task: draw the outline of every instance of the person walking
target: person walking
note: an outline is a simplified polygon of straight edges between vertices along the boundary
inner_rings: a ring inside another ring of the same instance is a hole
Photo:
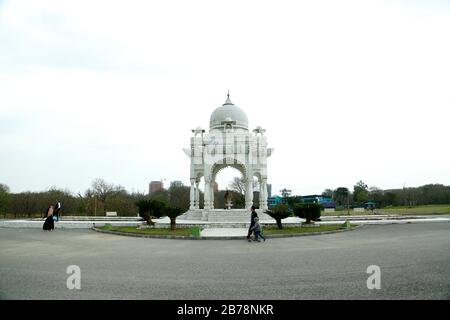
[[[247,236],[247,239],[250,243],[251,241],[251,235],[253,232],[253,227],[255,222],[255,218],[258,218],[257,211],[256,213],[256,208],[257,207],[253,206],[251,208],[251,220],[250,225]]]
[[[51,206],[47,209],[46,215],[46,219],[43,225],[43,230],[46,231],[53,231],[54,229],[54,223],[53,216],[54,208],[55,207]]]
[[[255,241],[260,242],[259,238],[262,238],[264,241],[265,243],[266,239],[262,234],[262,227],[259,222],[259,218],[257,217],[253,220],[255,220],[254,227],[253,225],[253,229],[255,236]]]
[[[61,202],[59,201],[58,200],[54,207],[54,211],[53,214],[54,218],[53,219],[58,222],[60,218]]]

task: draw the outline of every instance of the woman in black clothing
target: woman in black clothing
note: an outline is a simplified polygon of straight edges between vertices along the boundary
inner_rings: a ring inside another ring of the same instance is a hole
[[[46,215],[46,219],[43,226],[43,230],[46,231],[53,231],[54,229],[53,210],[54,212],[53,206],[50,206],[47,210]]]
[[[251,214],[251,219],[250,226],[248,232],[247,239],[250,243],[251,241],[251,235],[253,232],[253,227],[255,223],[255,218],[259,217],[258,216],[256,211],[256,207],[254,206],[252,206],[251,209],[252,213]]]

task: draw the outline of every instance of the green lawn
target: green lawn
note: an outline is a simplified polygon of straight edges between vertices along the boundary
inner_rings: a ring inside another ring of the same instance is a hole
[[[283,226],[283,229],[279,229],[275,226],[268,226],[263,228],[263,234],[267,235],[284,234],[288,234],[309,233],[329,231],[333,231],[341,229],[341,225],[321,225],[318,227],[297,227]],[[352,228],[355,225],[351,225]]]
[[[106,225],[102,227],[98,227],[98,229],[104,230],[121,232],[139,234],[157,235],[168,236],[191,236],[190,228],[180,228],[173,231],[169,229],[165,228],[158,228],[138,229],[132,226],[123,226],[117,227],[109,225]],[[318,227],[284,227],[280,230],[275,226],[270,226],[264,227],[263,232],[265,235],[288,234],[311,233],[327,231],[333,231],[341,229],[341,225],[321,225]],[[355,225],[351,225],[352,228]]]
[[[383,208],[376,211],[382,214],[396,214],[411,215],[418,214],[416,215],[439,214],[450,214],[450,203],[445,205],[432,205],[414,206],[410,208],[406,206],[390,207]]]
[[[403,206],[387,207],[379,209],[375,209],[376,214],[386,214],[409,215],[422,215],[445,214],[450,214],[450,204],[445,204],[443,205],[425,205],[409,207],[407,206]],[[333,216],[337,215],[342,216],[348,215],[347,211],[348,210],[341,210],[327,213],[323,212],[322,213],[323,216]],[[350,208],[349,215],[368,215],[372,214],[372,210],[366,210],[363,212],[355,212]]]
[[[145,234],[152,235],[177,236],[191,236],[190,228],[178,228],[175,230],[170,230],[170,228],[154,228],[138,229],[133,226],[116,226],[106,225],[102,227],[98,227],[98,229],[110,231],[124,232],[129,233]]]

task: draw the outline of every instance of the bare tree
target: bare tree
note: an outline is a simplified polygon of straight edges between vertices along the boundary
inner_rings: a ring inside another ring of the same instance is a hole
[[[246,185],[243,179],[239,177],[236,177],[229,183],[229,187],[231,190],[241,194],[244,195],[246,190]],[[253,190],[259,190],[259,184],[257,180],[253,180]]]
[[[245,193],[246,188],[245,183],[244,183],[242,178],[238,177],[235,177],[229,184],[229,188],[234,191],[240,193],[238,194],[244,195]]]
[[[92,183],[92,193],[98,200],[102,202],[104,211],[106,212],[106,203],[108,198],[111,197],[116,196],[123,193],[126,193],[126,190],[121,186],[108,183],[104,180],[100,178],[96,178]]]

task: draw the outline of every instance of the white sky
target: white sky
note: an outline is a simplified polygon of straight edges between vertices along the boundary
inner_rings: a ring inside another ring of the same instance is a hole
[[[297,194],[321,193],[325,188],[352,187],[358,181],[385,189],[436,183],[450,185],[450,111],[450,1],[212,1],[122,1],[0,0],[0,182],[8,185],[12,192],[45,190],[52,186],[69,189],[75,193],[85,191],[96,177],[122,185],[130,191],[147,191],[149,181],[162,179],[189,181],[189,160],[182,151],[189,143],[192,128],[199,126],[209,128],[209,115],[225,101],[228,88],[232,101],[248,114],[251,130],[259,124],[267,129],[268,143],[275,151],[268,163],[269,183],[273,183],[273,194],[285,187]],[[218,177],[221,188],[235,173],[231,170]]]

